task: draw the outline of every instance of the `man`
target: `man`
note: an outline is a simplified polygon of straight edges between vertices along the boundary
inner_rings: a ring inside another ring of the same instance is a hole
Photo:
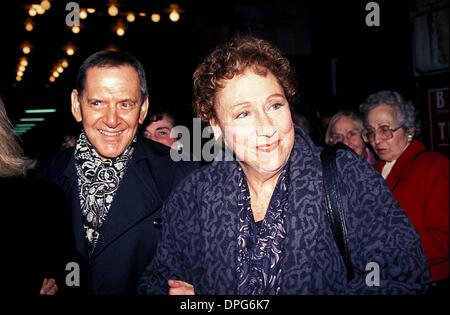
[[[174,118],[171,114],[167,112],[163,112],[163,113],[151,115],[149,124],[145,128],[143,135],[147,138],[156,141],[165,145],[171,147],[176,140],[175,138],[171,138],[170,133],[175,124]]]
[[[87,58],[81,66],[77,76],[76,87],[72,92],[71,99],[73,116],[83,127],[75,147],[60,152],[41,167],[39,174],[61,186],[71,202],[71,214],[77,249],[85,259],[87,272],[88,294],[135,294],[137,282],[145,267],[151,260],[155,252],[161,226],[160,207],[174,186],[198,165],[188,162],[175,162],[170,159],[170,149],[137,135],[138,125],[143,123],[148,110],[148,96],[144,68],[133,56],[122,52],[100,51]]]

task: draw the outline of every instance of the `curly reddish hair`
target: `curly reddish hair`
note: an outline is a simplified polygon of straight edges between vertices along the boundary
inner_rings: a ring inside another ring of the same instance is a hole
[[[287,100],[292,107],[295,104],[297,95],[297,83],[294,72],[290,65],[289,61],[283,56],[280,50],[267,41],[250,36],[236,37],[227,43],[217,46],[213,52],[207,56],[204,60],[197,68],[193,76],[194,81],[193,94],[193,109],[196,114],[202,121],[207,122],[211,119],[217,120],[215,108],[216,98],[218,92],[225,87],[225,80],[230,80],[235,76],[243,73],[248,69],[250,69],[259,75],[265,76],[269,70],[277,79],[284,91]]]

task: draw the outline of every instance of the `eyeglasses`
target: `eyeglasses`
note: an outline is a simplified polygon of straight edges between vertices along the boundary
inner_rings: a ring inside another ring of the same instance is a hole
[[[346,133],[345,135],[337,133],[331,133],[331,140],[334,144],[338,142],[343,142],[345,138],[346,139],[349,140],[357,136],[360,136],[360,129],[356,128],[354,128]]]
[[[403,127],[401,126],[400,126],[394,129],[390,128],[388,125],[384,125],[379,127],[375,130],[375,129],[371,127],[367,127],[363,130],[362,135],[365,142],[371,142],[375,141],[376,135],[378,134],[381,140],[388,140],[393,138],[394,136],[394,132],[395,132],[401,128]]]

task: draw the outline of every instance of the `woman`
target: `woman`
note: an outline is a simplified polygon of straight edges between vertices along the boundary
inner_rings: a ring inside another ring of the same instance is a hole
[[[198,116],[211,125],[217,139],[223,138],[228,148],[234,152],[237,160],[223,162],[219,159],[195,172],[180,184],[163,207],[163,236],[154,259],[143,274],[138,289],[141,294],[332,294],[359,293],[422,293],[430,280],[419,237],[379,176],[373,168],[350,152],[339,152],[338,161],[343,185],[349,193],[345,203],[352,261],[356,276],[351,282],[347,283],[345,267],[333,238],[324,210],[320,151],[302,129],[292,124],[290,106],[294,103],[297,90],[292,69],[280,51],[266,41],[250,37],[242,37],[216,48],[197,69],[194,75],[194,108]],[[369,262],[379,262],[382,282],[381,286],[366,284],[366,267]],[[403,247],[398,244],[400,233]]]
[[[34,165],[34,161],[24,157],[22,149],[16,140],[14,132],[7,115],[4,104],[0,98],[0,189],[2,216],[1,243],[2,254],[1,267],[4,285],[2,291],[3,295],[52,295],[58,292],[73,293],[73,290],[65,290],[64,282],[66,262],[74,261],[75,256],[69,250],[73,244],[70,235],[70,226],[64,215],[65,200],[61,192],[51,185],[33,177],[30,172]]]
[[[414,106],[405,100],[399,93],[390,91],[381,91],[369,96],[364,103],[360,105],[360,110],[364,113],[366,127],[363,133],[363,138],[371,144],[381,161],[374,166],[382,174],[396,199],[404,210],[421,236],[422,243],[427,257],[433,281],[448,279],[449,273],[449,162],[447,158],[435,152],[427,150],[424,145],[418,138],[420,128],[416,121],[417,116]]]
[[[325,136],[325,141],[327,145],[332,145],[341,142],[348,146],[359,156],[371,165],[375,164],[377,160],[374,154],[369,147],[368,148],[363,140],[361,133],[363,129],[363,122],[360,116],[356,113],[352,111],[339,111],[331,118]]]

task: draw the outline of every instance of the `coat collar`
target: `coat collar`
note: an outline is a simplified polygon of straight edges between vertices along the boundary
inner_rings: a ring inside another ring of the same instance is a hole
[[[405,150],[400,156],[395,163],[391,171],[387,177],[386,181],[391,190],[392,190],[398,181],[408,177],[412,169],[412,165],[414,162],[416,157],[423,152],[427,151],[426,147],[424,146],[422,142],[418,140],[414,140]],[[386,163],[383,161],[377,164],[376,168],[380,173]]]

